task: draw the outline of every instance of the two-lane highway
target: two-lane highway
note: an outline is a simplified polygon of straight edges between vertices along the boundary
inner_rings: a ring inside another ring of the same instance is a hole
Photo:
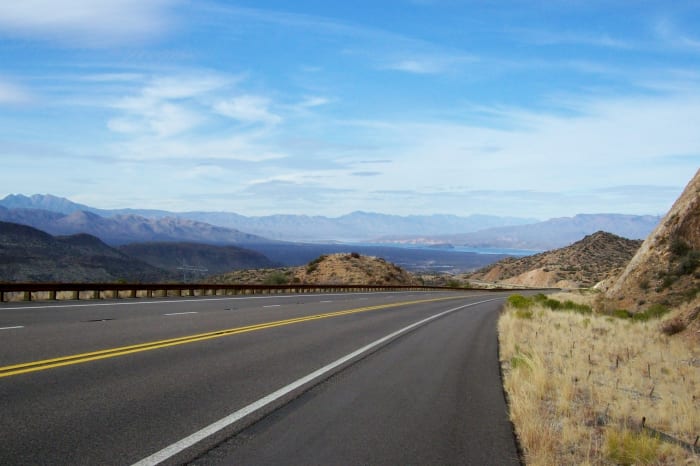
[[[518,464],[518,459],[500,386],[495,321],[505,294],[415,292],[128,300],[95,303],[3,304],[0,308],[0,408],[1,464],[145,464],[195,462],[199,464],[427,464]]]

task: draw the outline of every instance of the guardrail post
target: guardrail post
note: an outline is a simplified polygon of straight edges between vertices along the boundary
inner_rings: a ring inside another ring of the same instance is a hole
[[[31,301],[32,298],[31,293],[30,291],[25,291],[24,293],[23,300],[26,301]]]
[[[49,293],[48,299],[51,300],[56,300],[56,291],[54,290],[50,290]]]
[[[101,290],[94,290],[93,293],[93,299],[99,300],[100,298],[101,300],[100,291]]]

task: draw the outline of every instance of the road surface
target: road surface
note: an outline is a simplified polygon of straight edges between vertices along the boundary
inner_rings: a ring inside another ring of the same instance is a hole
[[[0,464],[199,464],[519,464],[499,378],[495,321],[506,294],[475,292],[396,292],[104,301],[100,302],[6,303],[0,306]]]

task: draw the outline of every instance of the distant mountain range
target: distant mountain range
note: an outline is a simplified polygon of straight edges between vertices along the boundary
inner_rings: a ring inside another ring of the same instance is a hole
[[[0,220],[28,225],[54,235],[63,235],[85,233],[98,237],[109,244],[116,245],[138,242],[169,241],[183,241],[213,244],[234,244],[239,245],[255,243],[270,243],[270,240],[233,229],[216,226],[183,218],[173,217],[148,218],[132,214],[121,214],[110,217],[103,217],[90,211],[74,211],[70,214],[34,208],[6,208],[0,205]]]
[[[464,217],[452,215],[423,215],[401,216],[362,212],[356,212],[335,218],[320,216],[294,215],[277,215],[250,217],[228,212],[171,212],[159,210],[129,209],[104,210],[76,203],[67,199],[49,195],[9,195],[0,201],[0,206],[13,210],[44,210],[69,216],[81,212],[87,212],[105,218],[118,217],[128,219],[133,217],[150,219],[156,222],[162,219],[179,219],[205,223],[235,230],[270,239],[286,241],[327,241],[366,242],[382,236],[406,234],[419,235],[436,235],[466,233],[493,227],[529,224],[538,220],[530,218],[502,217],[485,215],[472,215]],[[106,241],[112,241],[101,236]]]
[[[412,270],[419,269],[472,270],[498,259],[494,257],[467,256],[452,247],[525,249],[540,251],[563,247],[597,231],[606,231],[629,239],[644,239],[654,228],[661,217],[612,214],[584,214],[538,222],[532,219],[475,215],[464,217],[448,215],[414,216],[400,216],[358,212],[336,218],[296,215],[275,215],[263,217],[246,217],[234,213],[216,212],[191,212],[179,213],[155,210],[124,209],[120,210],[101,210],[50,195],[9,195],[0,201],[0,220],[28,225],[55,235],[90,234],[113,246],[149,242],[176,242],[201,243],[220,246],[231,245],[259,251],[274,263],[285,265],[301,265],[323,254],[352,250],[369,255],[378,255]],[[354,244],[349,247],[342,242],[365,243],[385,243],[378,247]],[[419,246],[423,249],[396,248],[397,243]]]
[[[598,231],[605,231],[629,239],[645,239],[659,223],[661,217],[648,215],[641,216],[617,214],[580,214],[573,217],[557,218],[531,224],[505,227],[491,228],[469,233],[454,235],[416,236],[405,236],[385,237],[380,240],[389,243],[401,242],[412,244],[436,244],[443,243],[458,246],[477,248],[506,248],[540,250],[541,251],[564,247]]]

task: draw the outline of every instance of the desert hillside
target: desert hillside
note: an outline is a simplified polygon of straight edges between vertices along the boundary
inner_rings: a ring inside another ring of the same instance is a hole
[[[607,307],[622,308],[633,312],[642,311],[655,304],[674,306],[684,304],[690,314],[694,313],[697,319],[700,302],[698,295],[700,291],[700,193],[700,170],[699,170],[658,226],[646,240],[621,274],[616,278],[604,284]]]
[[[323,255],[304,266],[275,269],[248,270],[234,271],[213,277],[208,280],[217,283],[255,283],[278,284],[294,283],[315,284],[361,284],[384,285],[407,285],[418,284],[419,280],[410,273],[391,263],[381,258],[366,256],[355,253],[338,253],[336,254]]]
[[[111,282],[121,280],[133,282],[156,282],[171,278],[168,272],[148,264],[110,247],[94,236],[83,234],[55,237],[29,226],[5,222],[0,222],[0,281],[9,282]]]
[[[467,276],[467,279],[535,287],[557,287],[568,288],[591,287],[612,274],[619,273],[639,248],[642,241],[623,238],[607,232],[599,231],[586,237],[566,247],[522,258],[507,258]]]

